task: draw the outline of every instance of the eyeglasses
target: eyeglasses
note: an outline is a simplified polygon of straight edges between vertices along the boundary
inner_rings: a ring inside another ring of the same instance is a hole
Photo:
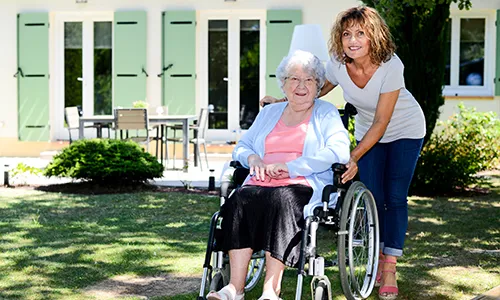
[[[316,84],[316,80],[313,78],[309,78],[301,79],[295,76],[291,76],[285,78],[293,88],[294,88],[298,87],[302,82],[307,88],[311,88],[315,86]]]

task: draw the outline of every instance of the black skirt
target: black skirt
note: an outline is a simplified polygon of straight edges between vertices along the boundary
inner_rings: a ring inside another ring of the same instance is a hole
[[[304,206],[308,204],[313,192],[312,188],[304,185],[294,185],[275,187],[266,187],[246,185],[237,189],[221,208],[223,240],[223,250],[228,251],[234,249],[252,248],[254,252],[262,250],[269,252],[271,256],[281,261],[288,266],[294,266],[298,263],[300,251],[301,234],[304,223],[303,210]]]

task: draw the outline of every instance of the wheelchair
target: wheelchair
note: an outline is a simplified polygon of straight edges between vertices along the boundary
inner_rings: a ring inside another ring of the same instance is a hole
[[[332,300],[331,284],[324,271],[326,267],[337,265],[339,270],[341,285],[344,294],[347,299],[366,299],[371,293],[375,283],[378,265],[379,243],[379,227],[376,204],[373,195],[360,180],[341,184],[341,176],[346,169],[343,164],[332,164],[333,175],[332,183],[324,188],[322,194],[322,207],[316,207],[312,215],[306,217],[302,235],[301,248],[297,272],[296,300],[302,299],[303,280],[305,276],[312,276],[311,285],[311,297],[315,300]],[[216,211],[211,219],[200,290],[197,300],[204,300],[209,290],[219,290],[230,282],[229,256],[218,247],[216,236],[221,229],[222,219]],[[337,260],[329,263],[317,253],[317,231],[320,225],[329,227],[337,240]],[[244,168],[237,162],[231,161],[229,166],[233,168],[232,180],[221,181],[220,194],[221,205],[230,197],[230,192],[242,184],[249,170]],[[257,284],[264,271],[265,259],[264,251],[259,251],[252,254],[246,277],[245,292],[252,290]],[[340,111],[344,125],[347,129],[349,116],[356,114],[354,107],[347,103],[346,108]],[[330,195],[338,192],[337,202],[334,208],[329,207]]]

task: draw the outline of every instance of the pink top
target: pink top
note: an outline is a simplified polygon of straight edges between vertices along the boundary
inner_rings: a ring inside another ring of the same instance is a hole
[[[274,128],[266,138],[265,143],[265,152],[263,160],[264,164],[281,163],[285,163],[294,160],[302,155],[307,129],[311,115],[309,115],[304,121],[294,126],[286,126],[282,120],[280,119]],[[301,184],[309,186],[309,184],[303,175],[295,178],[272,179],[267,176],[265,181],[257,181],[253,175],[247,182],[248,185],[269,186],[283,186],[295,184]]]

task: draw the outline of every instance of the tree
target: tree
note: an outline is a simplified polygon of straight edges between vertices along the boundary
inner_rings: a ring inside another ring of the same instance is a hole
[[[377,9],[387,23],[390,29],[397,47],[397,54],[405,64],[405,79],[406,87],[413,95],[422,107],[426,120],[427,132],[424,143],[428,140],[439,117],[439,107],[445,103],[442,93],[446,63],[446,55],[450,55],[445,51],[447,30],[450,25],[450,6],[453,2],[458,4],[459,9],[470,9],[472,0],[363,0],[364,4]]]

